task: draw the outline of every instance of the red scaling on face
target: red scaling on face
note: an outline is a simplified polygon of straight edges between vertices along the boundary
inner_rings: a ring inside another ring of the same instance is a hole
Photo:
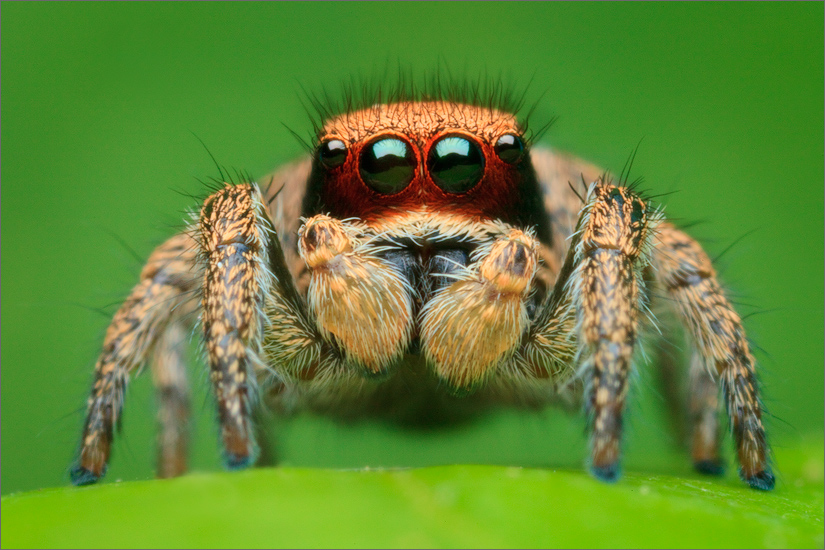
[[[358,217],[368,224],[378,223],[402,212],[454,214],[465,218],[510,220],[525,210],[525,197],[534,196],[535,180],[520,127],[514,116],[497,110],[448,102],[401,102],[387,105],[378,105],[331,119],[322,129],[317,150],[313,181],[319,202],[313,210],[326,212],[339,217]]]

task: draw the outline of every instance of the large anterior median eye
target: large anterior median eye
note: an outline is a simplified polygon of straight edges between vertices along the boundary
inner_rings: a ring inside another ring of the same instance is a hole
[[[428,167],[430,175],[435,183],[446,192],[455,194],[467,192],[480,181],[484,172],[484,157],[480,148],[474,141],[461,136],[444,136],[430,150],[428,161]]]
[[[416,159],[410,145],[400,139],[392,138],[383,138],[366,145],[360,157],[360,173],[364,183],[376,191],[383,194],[395,194],[407,187],[414,177],[416,165]]]

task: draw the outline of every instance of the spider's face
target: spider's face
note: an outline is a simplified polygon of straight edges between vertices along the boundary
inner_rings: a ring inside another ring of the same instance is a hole
[[[511,220],[523,200],[524,182],[532,179],[532,170],[522,131],[513,115],[490,109],[446,102],[404,102],[387,105],[381,105],[333,118],[324,125],[318,141],[312,179],[318,194],[318,204],[312,209],[341,218],[357,217],[369,225],[381,225],[406,212],[452,216],[467,220]]]

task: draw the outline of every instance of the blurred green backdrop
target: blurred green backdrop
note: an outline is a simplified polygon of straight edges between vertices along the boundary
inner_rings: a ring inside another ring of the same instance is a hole
[[[822,3],[688,4],[487,3],[483,4],[81,3],[2,3],[2,294],[2,493],[64,484],[78,439],[91,370],[108,319],[93,309],[112,312],[136,279],[140,266],[120,240],[142,257],[180,225],[182,211],[193,204],[185,193],[200,193],[199,179],[217,174],[196,133],[223,164],[260,175],[303,152],[283,124],[304,133],[309,127],[298,90],[332,88],[355,72],[368,75],[396,60],[422,71],[445,62],[460,73],[499,72],[524,84],[532,78],[531,99],[547,88],[539,116],[561,116],[543,141],[617,171],[643,137],[634,168],[654,191],[680,191],[665,198],[670,216],[707,221],[693,230],[714,256],[751,230],[721,261],[723,274],[743,313],[771,310],[746,320],[751,337],[765,352],[758,352],[774,447],[793,446],[823,431],[823,7]],[[379,423],[342,426],[324,419],[300,417],[277,429],[280,458],[288,464],[355,467],[467,462],[579,467],[587,451],[582,418],[551,410],[538,415],[500,412],[475,423],[437,432],[401,432]],[[641,368],[629,413],[626,469],[688,474],[689,465],[668,425],[652,369]],[[129,390],[124,426],[107,479],[139,479],[154,475],[154,411],[149,376],[141,376]],[[205,368],[193,367],[196,419],[193,468],[207,470],[220,468]]]

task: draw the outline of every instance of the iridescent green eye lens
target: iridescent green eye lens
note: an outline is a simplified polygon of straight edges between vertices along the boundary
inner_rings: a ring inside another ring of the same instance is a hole
[[[360,173],[363,180],[369,187],[382,194],[395,194],[407,187],[414,177],[416,165],[416,159],[411,147],[403,141],[395,138],[384,138],[367,145],[362,152],[360,160]]]
[[[463,193],[473,188],[482,178],[484,171],[484,157],[479,145],[473,141],[461,136],[444,136],[431,148],[428,160],[428,167],[430,175],[435,183],[446,192],[454,194]]]
[[[330,140],[330,141],[323,143],[319,148],[318,156],[320,161],[326,168],[331,169],[343,165],[347,157],[347,149],[345,144],[339,140]]]
[[[524,142],[520,137],[510,134],[505,134],[499,138],[495,145],[494,149],[498,157],[503,161],[509,164],[517,164],[524,157]]]

